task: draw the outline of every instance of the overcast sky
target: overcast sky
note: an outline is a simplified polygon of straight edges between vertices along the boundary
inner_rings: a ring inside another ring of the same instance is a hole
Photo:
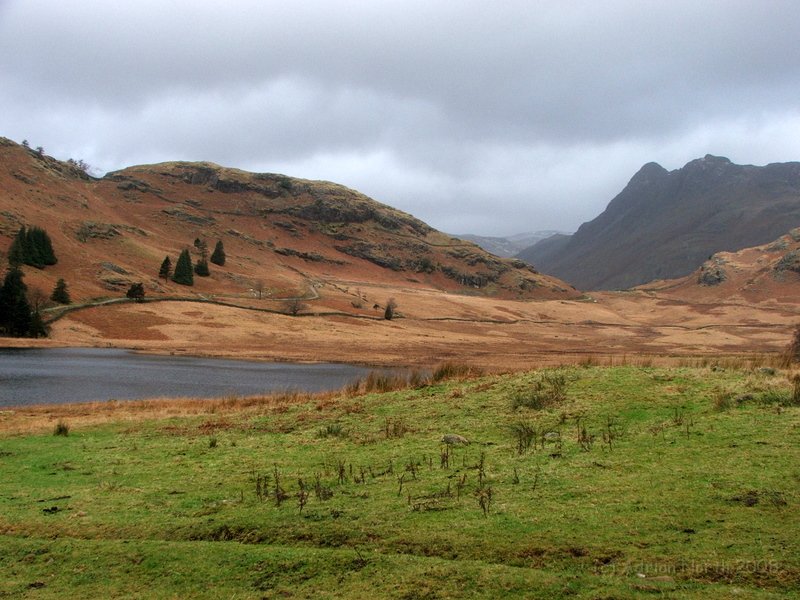
[[[0,135],[42,147],[55,158],[84,158],[99,174],[136,164],[176,160],[205,160],[248,170],[339,182],[406,211],[447,232],[501,235],[545,229],[573,230],[599,214],[644,162],[655,161],[672,170],[708,153],[751,164],[800,160],[800,2],[684,0],[489,1],[383,0],[344,1],[0,0]]]

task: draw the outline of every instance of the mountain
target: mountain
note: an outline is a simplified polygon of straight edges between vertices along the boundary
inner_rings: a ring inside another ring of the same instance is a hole
[[[555,235],[563,235],[563,233],[552,230],[543,231],[529,232],[505,237],[497,237],[483,236],[472,234],[458,234],[458,238],[473,242],[494,255],[508,258],[513,257],[523,250],[534,245],[540,241]]]
[[[515,256],[520,259],[530,263],[553,260],[567,247],[572,236],[568,234],[557,233],[542,239],[530,246],[518,252]]]
[[[59,277],[66,279],[73,300],[123,295],[132,283],[143,282],[148,296],[185,296],[248,297],[256,289],[275,298],[302,295],[313,297],[321,286],[329,285],[347,291],[351,283],[368,282],[388,287],[425,287],[445,291],[513,298],[565,298],[579,295],[569,285],[538,273],[524,261],[497,258],[473,244],[441,233],[414,217],[335,183],[299,179],[276,174],[254,174],[209,163],[174,162],[130,167],[96,179],[87,175],[75,162],[62,162],[0,137],[0,252],[7,251],[21,225],[44,227],[52,239],[59,263],[42,270],[26,268],[26,284],[49,295]],[[188,247],[196,261],[195,239],[204,240],[210,249],[221,239],[228,259],[222,268],[212,264],[210,277],[196,277],[192,288],[159,278],[159,268],[165,256],[171,257],[173,267],[181,250]]]
[[[761,167],[735,164],[726,158],[709,155],[692,161],[680,169],[668,171],[656,163],[645,164],[598,217],[582,225],[568,241],[560,239],[555,252],[552,244],[535,246],[519,254],[542,271],[563,279],[582,289],[624,289],[655,280],[681,277],[689,274],[715,252],[736,250],[767,243],[791,228],[800,225],[800,162],[776,163]]]

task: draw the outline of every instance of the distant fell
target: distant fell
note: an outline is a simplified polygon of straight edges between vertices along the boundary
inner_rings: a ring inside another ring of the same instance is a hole
[[[541,271],[562,279],[581,289],[625,289],[655,280],[683,277],[697,269],[711,254],[765,244],[800,224],[800,162],[775,163],[764,166],[738,165],[723,157],[707,155],[671,172],[652,162],[644,165],[598,217],[584,224],[570,237],[545,240],[519,253],[518,257],[535,264]]]
[[[559,232],[554,230],[543,230],[539,231],[522,233],[509,236],[484,236],[473,234],[461,234],[457,235],[458,238],[470,241],[481,247],[485,250],[497,256],[508,258],[513,257],[523,250],[541,241],[554,235],[564,235],[563,232]]]

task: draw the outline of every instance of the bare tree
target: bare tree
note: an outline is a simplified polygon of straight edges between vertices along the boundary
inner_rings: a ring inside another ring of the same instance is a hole
[[[254,282],[253,291],[258,294],[258,299],[262,299],[265,288],[265,284],[263,280],[259,279]]]
[[[290,298],[284,301],[284,311],[288,314],[295,316],[308,308],[308,305],[304,303],[298,298]]]
[[[29,303],[34,312],[37,312],[44,308],[48,307],[49,303],[49,297],[40,289],[36,287],[31,287],[28,291],[27,295]]]

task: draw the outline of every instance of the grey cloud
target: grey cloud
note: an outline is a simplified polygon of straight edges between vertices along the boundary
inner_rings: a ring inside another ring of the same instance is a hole
[[[496,234],[528,229],[569,229],[596,215],[642,163],[657,159],[670,169],[709,151],[744,163],[797,159],[800,149],[796,99],[800,93],[799,4],[789,1],[702,3],[693,2],[647,3],[638,1],[533,3],[529,2],[316,1],[293,3],[244,0],[229,3],[138,0],[131,3],[0,0],[0,112],[5,122],[0,134],[46,146],[54,154],[83,157],[104,170],[159,160],[208,160],[255,170],[288,170],[291,175],[340,181],[415,214],[446,230]]]

